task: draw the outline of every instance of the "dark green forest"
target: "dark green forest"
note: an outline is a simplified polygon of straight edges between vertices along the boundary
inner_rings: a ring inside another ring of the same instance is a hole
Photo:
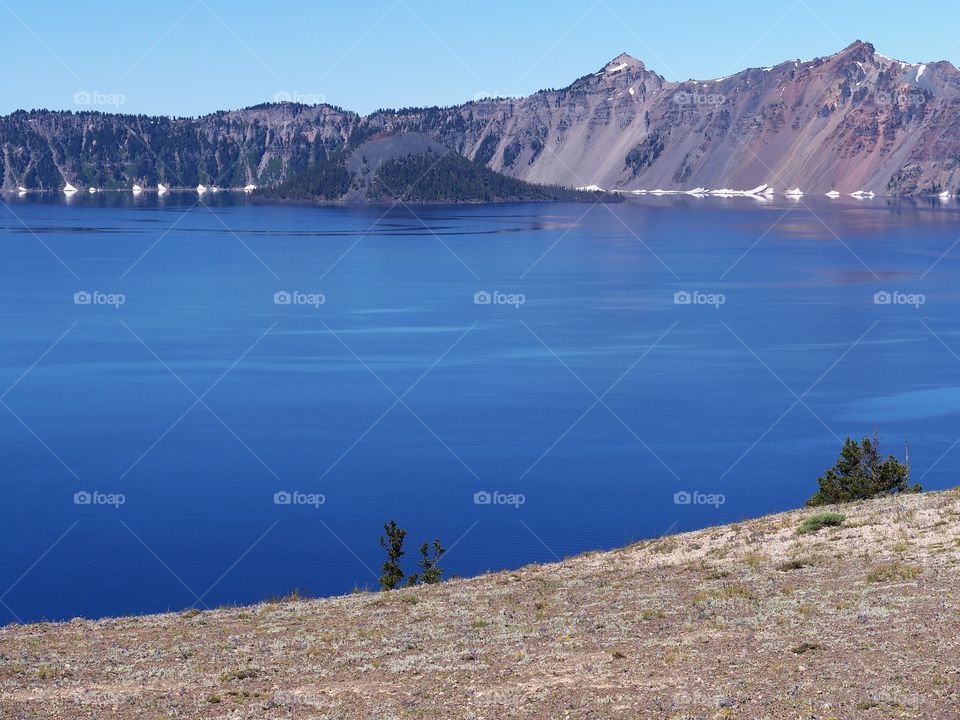
[[[336,200],[348,193],[354,176],[349,172],[339,155],[321,160],[277,185],[257,190],[258,197],[268,199],[301,200]]]
[[[495,172],[484,166],[454,153],[450,153],[439,159],[429,154],[412,156],[384,163],[378,170],[375,183],[368,193],[370,200],[382,200],[394,197],[410,202],[481,202],[511,200],[541,201],[546,200],[584,200],[585,193],[559,187],[535,185]]]

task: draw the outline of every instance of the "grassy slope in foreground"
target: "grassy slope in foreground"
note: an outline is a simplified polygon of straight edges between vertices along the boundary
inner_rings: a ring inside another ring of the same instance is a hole
[[[12,626],[0,629],[0,717],[7,718],[327,718],[831,718],[954,718],[960,694],[960,490],[896,497],[835,507],[847,517],[840,526],[797,535],[800,521],[821,510],[800,510],[571,558],[562,562],[394,592],[112,620]]]

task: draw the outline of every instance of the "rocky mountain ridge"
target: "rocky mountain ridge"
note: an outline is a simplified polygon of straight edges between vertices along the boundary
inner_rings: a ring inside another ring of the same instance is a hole
[[[780,192],[797,187],[808,193],[868,191],[891,194],[956,193],[960,185],[960,71],[948,62],[913,64],[884,57],[869,43],[857,41],[838,53],[808,61],[790,61],[768,68],[752,68],[715,80],[671,82],[626,53],[561,89],[540,91],[523,98],[482,99],[454,107],[383,110],[364,116],[328,105],[270,104],[193,119],[43,111],[19,112],[0,118],[0,158],[4,189],[60,189],[65,184],[111,188],[162,183],[168,186],[275,184],[335,153],[383,132],[418,132],[491,169],[529,182],[577,187],[595,185],[611,190],[719,188],[746,189],[767,183]]]

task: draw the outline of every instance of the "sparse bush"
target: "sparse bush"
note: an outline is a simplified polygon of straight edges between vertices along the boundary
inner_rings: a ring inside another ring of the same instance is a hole
[[[295,588],[288,593],[281,595],[273,594],[267,597],[264,601],[267,604],[280,604],[290,602],[299,602],[310,598],[309,593],[307,590],[300,588]]]
[[[712,601],[717,601],[722,602],[739,599],[750,599],[752,596],[748,588],[744,585],[740,583],[732,583],[730,584],[725,584],[718,588],[713,590],[697,593],[693,598],[693,603],[704,603]]]
[[[419,578],[420,582],[424,584],[435,584],[440,582],[443,571],[438,564],[440,560],[445,553],[445,549],[438,539],[434,539],[432,546],[432,556],[429,551],[431,547],[427,542],[423,543],[420,549],[421,557],[419,564],[421,571]]]
[[[871,568],[868,572],[866,578],[868,582],[891,582],[899,580],[911,580],[920,575],[922,571],[919,567],[903,563],[896,561],[880,564]]]
[[[384,525],[386,537],[381,536],[379,542],[388,554],[382,566],[382,574],[380,578],[381,590],[392,590],[401,586],[406,578],[406,586],[410,587],[420,584],[435,584],[441,582],[443,571],[438,564],[446,551],[439,539],[434,539],[432,544],[424,542],[420,548],[421,558],[418,563],[421,571],[406,577],[399,560],[404,554],[403,545],[407,532],[392,520]]]
[[[822,512],[810,516],[804,519],[797,529],[797,534],[805,534],[817,532],[824,527],[832,526],[833,527],[840,526],[847,517],[843,514],[835,512]]]
[[[379,540],[380,545],[387,551],[387,557],[382,566],[382,574],[380,578],[380,585],[383,590],[391,590],[399,587],[405,577],[405,573],[399,563],[400,557],[404,554],[403,545],[407,531],[399,527],[395,521],[391,520],[383,526],[387,537],[381,536]]]
[[[723,569],[714,569],[709,572],[705,577],[709,580],[716,580],[725,578],[731,575],[730,571]]]
[[[793,558],[782,563],[777,566],[777,569],[784,572],[803,569],[813,564],[811,560],[798,558]]]
[[[260,671],[254,668],[245,668],[237,670],[222,673],[220,677],[220,682],[226,682],[234,680],[240,680],[256,678],[259,675]]]
[[[891,454],[884,461],[881,456],[879,435],[875,432],[872,439],[867,437],[858,443],[848,437],[843,446],[840,457],[835,465],[817,480],[820,488],[805,504],[812,506],[848,502],[891,494],[921,492],[920,484],[909,485],[909,465],[900,462]]]

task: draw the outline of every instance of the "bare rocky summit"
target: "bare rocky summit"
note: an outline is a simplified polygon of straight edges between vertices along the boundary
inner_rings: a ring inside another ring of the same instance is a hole
[[[485,137],[494,132],[501,139],[490,159],[491,167],[537,182],[574,182],[579,185],[596,184],[607,189],[691,189],[695,187],[749,189],[767,183],[780,192],[799,187],[806,193],[870,191],[897,194],[956,192],[960,183],[960,71],[949,63],[910,64],[880,56],[870,44],[858,41],[834,55],[809,61],[789,61],[770,68],[747,69],[730,76],[706,81],[669,82],[628,55],[621,55],[598,72],[580,79],[564,90],[542,92],[505,107],[502,102],[481,104],[473,110],[490,120]],[[480,152],[479,143],[467,152]]]
[[[841,525],[799,535],[796,527],[814,511],[800,510],[640,543],[619,550],[581,555],[561,562],[405,590],[130,618],[0,628],[0,718],[9,719],[250,718],[550,718],[811,718],[955,718],[960,696],[960,490],[897,497],[831,508],[847,515]]]
[[[671,82],[626,53],[562,89],[541,91],[524,98],[483,99],[455,107],[382,110],[365,117],[330,105],[270,104],[195,118],[169,118],[82,112],[22,111],[0,118],[0,187],[60,190],[67,181],[77,187],[128,188],[135,182],[150,188],[161,182],[169,187],[273,185],[381,133],[422,133],[455,152],[523,181],[572,187],[598,186],[609,190],[723,188],[746,190],[767,183],[779,192],[799,188],[807,193],[868,191],[904,195],[960,192],[960,70],[947,62],[907,63],[882,56],[871,44],[858,41],[834,55],[807,61],[787,61],[774,67],[747,69],[716,80]]]

